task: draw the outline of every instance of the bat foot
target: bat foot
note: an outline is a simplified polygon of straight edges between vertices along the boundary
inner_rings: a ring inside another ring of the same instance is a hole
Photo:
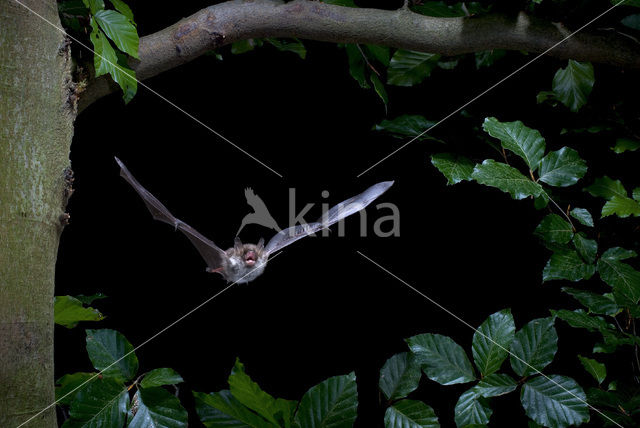
[[[206,272],[211,273],[221,273],[223,269],[222,267],[219,267],[215,269],[207,268],[206,267]]]

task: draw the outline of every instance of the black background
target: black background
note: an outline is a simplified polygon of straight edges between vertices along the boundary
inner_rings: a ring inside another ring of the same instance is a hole
[[[226,286],[220,276],[204,273],[205,265],[188,241],[165,224],[154,222],[133,190],[119,176],[114,154],[124,161],[135,176],[176,215],[225,248],[230,246],[243,216],[249,212],[242,190],[252,186],[282,227],[288,219],[288,189],[296,188],[297,212],[305,203],[316,203],[307,220],[320,216],[320,202],[334,204],[381,180],[395,180],[395,184],[378,202],[394,202],[400,210],[400,237],[378,238],[373,235],[373,221],[383,213],[369,206],[368,237],[359,237],[359,216],[347,219],[347,237],[310,238],[295,243],[270,263],[264,275],[249,285],[235,286],[137,351],[141,372],[160,367],[172,367],[186,379],[180,398],[191,407],[190,390],[209,392],[225,388],[228,372],[238,356],[253,379],[274,396],[298,400],[308,388],[329,377],[356,370],[360,404],[358,427],[381,426],[385,408],[377,389],[378,370],[392,354],[407,350],[403,339],[427,331],[451,336],[469,352],[474,332],[357,254],[359,250],[476,327],[495,310],[512,308],[518,328],[533,318],[548,316],[548,308],[575,307],[556,282],[541,284],[541,273],[548,255],[531,233],[545,212],[536,212],[531,201],[513,201],[505,194],[470,182],[448,187],[442,175],[430,164],[429,155],[441,151],[463,152],[478,161],[499,155],[478,137],[483,117],[495,116],[502,121],[521,120],[544,133],[549,150],[571,145],[593,166],[584,182],[605,173],[625,180],[628,189],[640,184],[633,171],[638,155],[618,156],[609,150],[612,135],[559,135],[563,127],[592,125],[622,95],[632,98],[638,93],[637,76],[599,65],[596,69],[597,82],[591,97],[591,109],[580,115],[536,104],[536,93],[550,89],[553,73],[567,62],[546,58],[541,59],[467,108],[471,118],[456,115],[431,132],[448,143],[415,142],[359,178],[355,176],[404,143],[370,130],[375,123],[407,113],[438,120],[533,57],[513,52],[493,67],[475,71],[472,57],[466,57],[454,71],[436,70],[424,84],[413,88],[389,87],[388,113],[373,91],[361,90],[348,73],[345,52],[328,43],[305,42],[309,52],[306,61],[268,46],[236,57],[222,48],[223,62],[209,55],[144,82],[283,175],[282,179],[144,89],[125,107],[118,93],[96,103],[78,117],[71,155],[76,191],[69,206],[72,221],[62,236],[57,273],[57,295],[105,293],[110,298],[94,303],[108,319],[69,330],[56,326],[56,375],[91,369],[84,347],[84,328],[117,328],[135,347]],[[595,336],[580,336],[559,322],[560,352],[546,372],[568,375],[589,383],[574,357],[577,352],[589,354]],[[163,8],[156,3],[132,2],[140,34],[152,33],[209,4],[201,1]],[[444,387],[424,379],[416,396],[434,407],[443,426],[453,426],[453,406],[469,385]],[[520,426],[527,423],[516,394],[493,400],[492,426]],[[576,190],[560,202],[599,210],[601,203]],[[240,237],[250,243],[273,232],[259,226],[247,226]],[[635,234],[613,236],[612,240],[636,241]],[[320,197],[323,190],[331,192],[328,199]],[[601,222],[603,232],[613,223]],[[632,222],[623,223],[632,232]]]

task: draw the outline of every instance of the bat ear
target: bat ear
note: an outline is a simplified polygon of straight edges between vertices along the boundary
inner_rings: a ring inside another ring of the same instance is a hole
[[[258,251],[262,251],[264,248],[264,240],[265,239],[261,238],[260,239],[258,242],[257,247]]]
[[[239,237],[236,237],[234,240],[234,247],[236,251],[242,251],[243,247],[243,245]]]

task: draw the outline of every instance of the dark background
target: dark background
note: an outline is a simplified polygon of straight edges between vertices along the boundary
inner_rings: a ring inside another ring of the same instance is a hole
[[[84,328],[117,328],[136,346],[226,286],[220,276],[204,273],[205,264],[184,236],[153,220],[134,191],[119,176],[114,154],[124,161],[135,176],[175,214],[224,248],[229,247],[244,215],[250,212],[242,191],[249,186],[264,200],[281,227],[287,223],[288,188],[296,188],[296,213],[307,203],[317,203],[306,219],[319,217],[321,201],[335,204],[379,181],[395,179],[395,184],[378,202],[394,202],[400,209],[400,237],[375,238],[373,221],[387,212],[368,207],[368,237],[359,237],[359,216],[347,219],[346,237],[311,238],[299,241],[270,263],[265,274],[251,284],[235,286],[137,351],[141,373],[157,367],[172,367],[185,378],[180,399],[190,407],[190,390],[209,392],[226,388],[226,379],[236,357],[244,363],[250,376],[274,396],[298,400],[310,387],[327,378],[356,370],[360,404],[358,427],[381,426],[385,407],[377,390],[378,370],[393,353],[407,351],[404,339],[426,331],[450,336],[470,353],[472,331],[355,253],[359,250],[476,327],[494,311],[511,307],[518,328],[533,318],[548,316],[548,309],[576,307],[560,290],[560,282],[541,284],[541,271],[549,255],[531,233],[545,212],[536,212],[531,201],[514,201],[506,194],[470,182],[448,187],[444,178],[431,164],[428,156],[439,151],[461,152],[478,161],[499,155],[480,139],[482,118],[495,115],[501,121],[521,120],[542,132],[551,151],[570,144],[589,162],[586,184],[606,172],[632,188],[640,183],[634,171],[638,155],[615,156],[608,148],[616,138],[607,134],[559,135],[562,128],[594,125],[621,97],[638,97],[637,75],[598,65],[590,106],[580,115],[536,103],[537,92],[550,89],[554,72],[567,62],[544,57],[467,108],[468,116],[456,115],[431,132],[448,143],[416,142],[359,178],[355,176],[405,142],[370,130],[379,121],[408,113],[438,120],[533,57],[512,52],[493,67],[476,71],[472,56],[465,57],[454,71],[436,70],[424,84],[413,88],[390,87],[388,112],[372,90],[362,90],[349,75],[344,51],[331,44],[304,41],[309,52],[306,61],[268,46],[237,56],[222,48],[223,62],[209,55],[144,82],[282,174],[280,178],[141,87],[128,107],[117,94],[97,102],[78,117],[71,157],[77,188],[69,206],[71,222],[62,237],[57,272],[57,295],[105,293],[109,298],[94,303],[108,318],[99,323],[86,323],[73,330],[56,327],[56,375],[92,369],[84,348]],[[560,351],[547,372],[568,375],[589,383],[574,354],[589,353],[596,336],[578,334],[559,322]],[[195,2],[165,7],[131,1],[141,35],[152,33],[211,3]],[[453,406],[469,385],[444,387],[425,379],[415,396],[433,406],[443,426],[453,426]],[[515,394],[492,400],[492,426],[520,426],[527,422]],[[560,202],[599,211],[602,203],[577,190],[560,193]],[[240,237],[249,243],[271,236],[273,231],[254,225],[244,228]],[[625,221],[626,231],[609,239],[636,242],[632,222]],[[608,237],[613,221],[602,221],[599,229]],[[320,195],[324,189],[331,193],[325,201]]]

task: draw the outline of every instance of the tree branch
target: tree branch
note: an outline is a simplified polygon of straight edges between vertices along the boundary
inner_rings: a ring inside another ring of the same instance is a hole
[[[395,11],[337,6],[309,0],[297,0],[287,3],[277,0],[233,0],[206,8],[163,30],[140,39],[140,61],[129,61],[139,79],[143,80],[190,61],[211,50],[243,39],[269,37],[293,37],[338,43],[367,43],[447,55],[455,55],[493,49],[520,50],[539,53],[544,51],[572,32],[560,24],[540,20],[521,13],[512,17],[493,14],[474,17],[438,18],[424,16],[403,8]],[[640,68],[640,44],[611,31],[580,32],[551,51],[548,55],[563,59],[572,59],[595,62],[630,68]],[[103,96],[117,89],[110,79],[103,77],[91,82],[80,101],[81,110]]]

